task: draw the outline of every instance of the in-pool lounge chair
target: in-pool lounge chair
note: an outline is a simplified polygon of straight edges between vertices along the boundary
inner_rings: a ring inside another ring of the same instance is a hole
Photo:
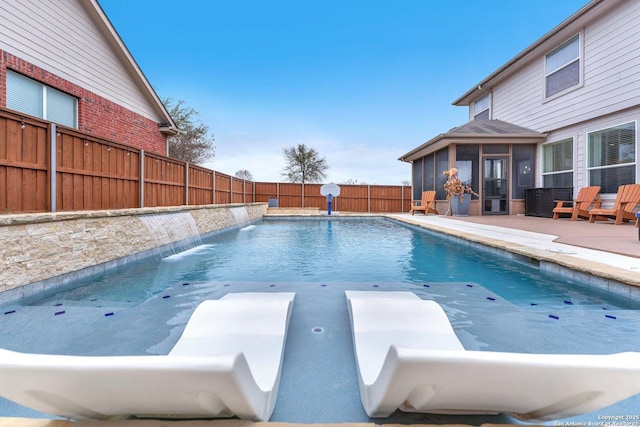
[[[417,211],[422,211],[426,215],[429,213],[433,213],[439,216],[439,213],[436,208],[436,191],[424,191],[422,194],[422,198],[419,205],[417,200],[412,201],[412,204],[410,210],[411,216]]]
[[[595,410],[640,393],[640,353],[623,353],[607,355],[574,355],[528,354],[465,350],[457,338],[443,310],[436,302],[424,300],[409,292],[346,291],[346,295],[352,328],[361,397],[366,413],[371,417],[387,417],[397,409],[410,412],[458,414],[505,413],[527,421],[544,421],[572,416]]]
[[[626,222],[632,220],[636,220],[636,212],[637,208],[640,203],[640,184],[628,184],[619,186],[614,205],[612,209],[592,209],[589,213],[589,222],[592,223],[597,219],[615,219],[615,224],[619,226],[622,222]]]
[[[182,418],[236,416],[246,419],[264,421],[269,419],[275,406],[287,329],[295,293],[239,293],[229,294],[219,300],[204,301],[195,310],[178,342],[167,356],[121,356],[105,357],[29,354],[0,350],[0,395],[17,403],[45,413],[73,419],[101,419],[124,415]]]
[[[575,201],[556,201],[556,206],[553,210],[553,220],[557,220],[561,214],[571,214],[571,221],[575,221],[579,218],[589,219],[589,213],[592,208],[600,208],[602,203],[599,194],[601,186],[582,187],[579,191]]]

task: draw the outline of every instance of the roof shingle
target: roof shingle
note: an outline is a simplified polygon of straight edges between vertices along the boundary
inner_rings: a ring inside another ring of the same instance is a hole
[[[526,135],[528,136],[538,134],[543,137],[543,135],[530,129],[499,120],[474,120],[453,129],[444,134],[453,136],[457,134],[476,134],[499,135]]]

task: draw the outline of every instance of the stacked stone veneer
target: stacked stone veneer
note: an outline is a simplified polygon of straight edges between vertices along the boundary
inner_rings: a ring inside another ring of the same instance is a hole
[[[233,209],[246,208],[248,221],[259,219],[266,213],[267,203],[241,204],[130,209],[124,210],[37,214],[9,215],[0,215],[0,291],[4,299],[11,293],[12,299],[43,291],[67,281],[87,276],[150,254],[161,244],[139,218],[145,215],[169,215],[179,212],[189,213],[193,218],[198,232],[201,236],[239,225]],[[186,236],[171,236],[173,240]]]

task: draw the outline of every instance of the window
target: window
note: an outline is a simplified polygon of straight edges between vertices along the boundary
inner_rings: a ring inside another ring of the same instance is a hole
[[[74,97],[29,78],[14,72],[7,70],[6,76],[7,108],[22,112],[26,114],[38,117],[58,123],[65,126],[77,128],[77,99]]]
[[[548,98],[570,88],[577,86],[580,82],[580,39],[579,34],[573,37],[545,56],[545,96]]]
[[[525,199],[525,190],[529,188],[533,188],[535,183],[534,179],[535,165],[536,145],[532,144],[527,144],[517,145],[513,144],[512,155],[514,167],[512,171],[513,176],[512,183],[512,199]]]
[[[588,133],[588,168],[590,185],[600,185],[602,193],[616,193],[620,185],[635,183],[636,155],[636,126],[634,121],[622,125],[594,132]]]
[[[542,145],[542,166],[543,186],[551,188],[556,187],[573,187],[573,139],[570,138]]]
[[[413,189],[413,200],[420,200],[422,196],[422,191],[434,190],[434,154],[430,154],[430,155],[414,161],[412,167]]]
[[[413,193],[413,200],[421,200],[421,196],[423,189],[423,158],[415,160],[412,165],[412,171]]]
[[[483,154],[509,154],[509,144],[485,144],[482,146],[482,150]]]
[[[436,200],[443,200],[447,197],[444,189],[444,185],[447,179],[443,172],[449,169],[448,152],[448,147],[440,150],[435,153],[435,180]]]
[[[424,186],[423,191],[435,190],[435,154],[432,153],[424,158],[424,163],[423,174],[424,172],[423,181]]]
[[[479,187],[478,179],[479,177],[479,145],[456,145],[456,166],[458,169],[459,177],[463,184],[471,186],[476,192]],[[477,199],[477,196],[472,195],[472,199]]]
[[[474,120],[484,120],[490,118],[489,109],[489,94],[486,94],[474,101],[473,106],[473,112],[474,116],[473,117]]]

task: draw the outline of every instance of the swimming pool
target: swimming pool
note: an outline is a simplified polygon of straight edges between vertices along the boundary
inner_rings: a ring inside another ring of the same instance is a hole
[[[279,394],[272,420],[308,423],[369,422],[360,403],[344,290],[407,290],[441,303],[466,349],[525,352],[598,354],[640,350],[637,338],[640,327],[640,303],[543,274],[533,264],[517,262],[444,239],[436,235],[386,219],[327,218],[304,220],[262,220],[251,225],[210,236],[193,249],[123,266],[86,281],[74,284],[72,289],[20,304],[4,305],[0,337],[1,347],[25,352],[97,355],[166,354],[177,340],[192,311],[201,300],[220,297],[229,292],[256,291],[295,291],[296,297],[290,325]],[[397,413],[383,422],[418,423],[458,422],[464,423],[511,422],[507,417],[480,417],[442,416]],[[638,413],[640,398],[633,398],[598,413],[579,417],[580,421],[599,422],[598,415]],[[5,401],[0,407],[3,416],[30,415],[27,411]]]

